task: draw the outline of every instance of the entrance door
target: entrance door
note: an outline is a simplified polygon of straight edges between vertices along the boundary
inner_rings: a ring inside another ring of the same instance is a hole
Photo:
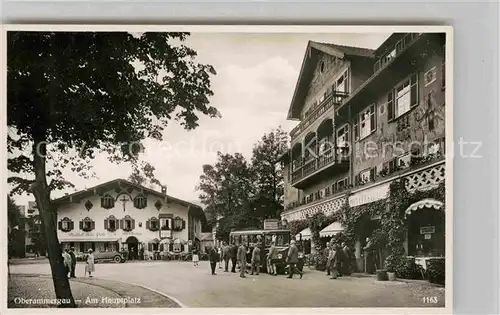
[[[128,258],[131,260],[134,260],[138,258],[138,245],[139,243],[137,238],[133,236],[131,236],[126,239],[126,243],[128,248],[129,256]]]

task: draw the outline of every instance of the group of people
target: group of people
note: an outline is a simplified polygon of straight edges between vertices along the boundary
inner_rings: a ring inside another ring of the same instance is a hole
[[[74,246],[69,249],[65,248],[62,252],[63,263],[64,263],[66,275],[69,278],[76,278],[75,272],[76,266],[77,261]],[[92,249],[89,249],[86,258],[85,274],[88,273],[91,278],[93,273],[95,269],[95,261]]]
[[[350,275],[352,268],[353,254],[351,250],[346,243],[337,244],[331,240],[327,245],[326,251],[327,256],[327,260],[326,265],[327,276],[331,276],[331,279],[335,279],[343,275]]]
[[[261,243],[255,243],[252,249],[247,248],[246,244],[242,243],[238,247],[234,242],[230,245],[224,242],[221,248],[208,247],[208,253],[212,275],[216,275],[215,271],[218,263],[221,270],[222,268],[221,264],[224,263],[224,272],[229,272],[229,263],[231,260],[231,273],[236,273],[236,268],[239,266],[241,278],[246,278],[246,273],[250,273],[250,275],[259,275],[262,264],[261,257]],[[293,278],[293,275],[298,274],[302,279],[303,273],[297,267],[299,260],[299,252],[297,247],[295,241],[291,241],[286,260],[287,265],[289,266],[289,274],[288,278]],[[268,253],[265,257],[269,275],[277,276],[276,262],[279,253],[273,241]],[[199,258],[197,252],[193,252],[193,260],[194,266],[198,266]],[[250,271],[248,271],[247,264],[250,259]]]

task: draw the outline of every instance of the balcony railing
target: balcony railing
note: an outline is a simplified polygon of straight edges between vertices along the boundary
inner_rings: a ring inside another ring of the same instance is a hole
[[[415,42],[422,33],[408,33],[392,47],[388,51],[387,53],[374,64],[374,73],[375,73],[389,64],[400,54],[414,42]]]
[[[302,120],[300,124],[293,129],[290,134],[293,139],[303,131],[320,116],[335,105],[340,105],[343,101],[348,95],[348,93],[338,91],[334,91],[325,98],[310,114],[306,116],[304,120]]]
[[[292,184],[296,183],[301,180],[318,171],[332,165],[344,163],[349,161],[349,156],[346,148],[342,147],[335,147],[333,150],[329,149],[322,153],[316,157],[313,156],[305,158],[301,161],[299,163],[295,163],[295,168],[292,172],[291,176],[292,180]]]

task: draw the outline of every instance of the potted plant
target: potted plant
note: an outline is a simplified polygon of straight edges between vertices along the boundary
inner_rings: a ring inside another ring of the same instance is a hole
[[[395,281],[396,279],[396,274],[394,270],[390,267],[387,268],[387,272],[388,280],[391,281]]]
[[[386,259],[387,272],[387,276],[389,281],[395,281],[396,279],[396,270],[398,262],[398,259],[393,255],[389,255]]]

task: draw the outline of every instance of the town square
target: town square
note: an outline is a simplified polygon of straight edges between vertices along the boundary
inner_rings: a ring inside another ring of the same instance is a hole
[[[58,307],[141,308],[258,308],[325,308],[446,308],[447,304],[447,258],[450,254],[447,197],[447,160],[446,115],[448,35],[445,28],[440,32],[393,31],[384,27],[380,33],[289,33],[82,32],[8,31],[8,231],[8,308]]]

